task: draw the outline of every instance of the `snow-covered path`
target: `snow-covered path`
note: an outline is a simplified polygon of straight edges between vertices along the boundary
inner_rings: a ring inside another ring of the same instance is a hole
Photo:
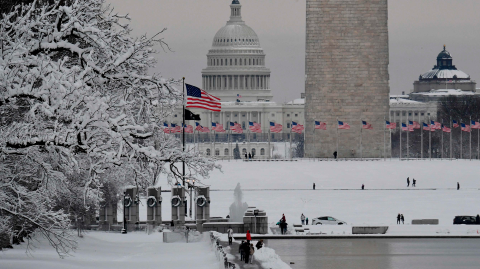
[[[119,233],[89,232],[80,240],[77,251],[70,257],[60,259],[56,253],[42,237],[38,242],[33,242],[38,248],[26,256],[25,249],[26,243],[12,249],[0,252],[0,269],[27,269],[31,268],[42,269],[83,269],[87,268],[116,269],[130,269],[134,268],[151,269],[168,269],[181,268],[210,269],[219,267],[215,255],[208,242],[194,243],[187,244],[183,243],[163,243],[162,233],[155,233],[150,235],[140,232],[123,235]]]

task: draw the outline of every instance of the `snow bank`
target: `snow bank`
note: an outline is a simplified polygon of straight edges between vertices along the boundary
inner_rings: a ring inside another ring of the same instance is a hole
[[[275,252],[275,250],[267,247],[264,247],[260,249],[255,251],[254,255],[254,259],[260,262],[263,267],[265,268],[286,269],[291,269],[291,267],[281,260],[281,259]],[[252,243],[255,245],[256,243],[257,242]]]
[[[140,232],[134,232],[123,235],[119,233],[89,232],[84,237],[79,239],[79,245],[77,251],[70,257],[61,260],[43,236],[37,236],[34,243],[37,248],[29,255],[25,255],[26,243],[9,250],[0,252],[0,268],[7,269],[44,268],[52,269],[79,268],[126,269],[137,268],[148,269],[200,268],[204,269],[219,268],[219,264],[209,246],[208,242],[192,243],[177,243],[167,244],[162,242],[162,233],[155,233],[150,235]],[[182,258],[182,254],[188,254],[188,258]]]

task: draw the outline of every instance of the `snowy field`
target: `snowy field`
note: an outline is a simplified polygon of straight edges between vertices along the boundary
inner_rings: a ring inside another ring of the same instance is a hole
[[[378,224],[395,225],[398,212],[404,214],[406,224],[417,218],[435,218],[440,220],[440,225],[452,225],[454,215],[475,215],[480,213],[479,203],[480,199],[480,161],[403,161],[386,159],[388,161],[331,161],[315,162],[307,160],[292,162],[264,162],[220,161],[222,172],[218,171],[213,172],[210,178],[201,181],[211,186],[211,215],[225,217],[229,212],[229,207],[233,200],[233,190],[238,182],[242,186],[245,201],[251,206],[255,206],[266,211],[270,222],[276,222],[284,212],[289,223],[299,223],[301,213],[305,214],[310,219],[324,215],[333,216],[350,224],[359,225],[365,224],[374,225]],[[170,193],[163,193],[164,201],[162,209],[164,219],[170,219]],[[406,188],[406,177],[417,179],[417,186]],[[456,190],[457,180],[461,185],[461,190]],[[312,185],[315,181],[317,190],[312,191]],[[361,184],[365,184],[366,190],[360,190]],[[164,184],[163,189],[169,189],[168,185]]]
[[[138,268],[153,269],[163,268],[167,269],[180,268],[200,268],[205,269],[220,268],[213,251],[207,242],[184,244],[186,243],[162,243],[162,233],[156,233],[149,235],[140,232],[123,235],[118,233],[90,232],[79,240],[78,250],[72,256],[60,259],[55,251],[48,244],[45,239],[41,237],[34,243],[37,248],[27,256],[25,252],[26,243],[12,249],[0,252],[0,269],[25,269],[29,268],[48,269],[73,269],[77,268],[126,269]],[[188,254],[188,258],[180,258]]]

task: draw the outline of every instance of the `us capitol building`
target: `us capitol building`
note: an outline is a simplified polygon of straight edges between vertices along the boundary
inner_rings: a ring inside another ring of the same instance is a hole
[[[233,0],[230,6],[230,19],[226,25],[218,30],[213,39],[212,46],[207,55],[207,67],[202,70],[202,89],[215,96],[220,97],[222,106],[221,112],[213,112],[201,109],[190,109],[194,114],[199,114],[201,119],[200,124],[211,129],[211,122],[222,124],[227,131],[231,122],[240,123],[244,131],[243,135],[234,134],[230,139],[228,133],[215,133],[215,153],[213,147],[213,134],[195,134],[195,140],[200,139],[199,149],[207,155],[214,155],[219,158],[231,158],[233,154],[233,148],[238,141],[242,157],[246,153],[254,152],[257,158],[269,158],[272,150],[268,148],[269,121],[283,125],[283,133],[271,134],[270,141],[277,142],[289,140],[291,120],[304,125],[304,99],[300,98],[283,104],[272,102],[273,96],[270,81],[270,70],[266,65],[266,55],[260,44],[259,38],[253,29],[245,24],[241,16],[241,3],[237,0]],[[247,134],[249,121],[261,124],[262,134]],[[181,124],[183,119],[180,109],[168,119],[168,123]],[[188,141],[193,143],[193,135],[187,134]],[[186,121],[187,125],[195,126],[195,121]],[[227,141],[233,141],[233,146],[228,145]],[[250,140],[252,143],[243,143]]]

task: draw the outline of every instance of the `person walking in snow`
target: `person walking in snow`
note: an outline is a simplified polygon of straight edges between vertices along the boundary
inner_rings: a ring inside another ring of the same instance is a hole
[[[416,187],[416,181],[413,177],[412,183],[412,187]]]
[[[244,259],[244,246],[245,242],[243,239],[239,247],[240,258],[242,262]]]
[[[314,182],[313,184],[313,190],[315,190],[315,186],[316,186]]]
[[[458,181],[457,183],[457,190],[461,189],[460,188],[460,185]]]
[[[251,159],[252,157],[251,153],[248,153],[248,159]]]
[[[230,226],[228,230],[227,230],[229,245],[232,245],[233,235],[233,230]]]
[[[364,184],[362,184],[361,189],[364,190]]]
[[[480,226],[480,215],[478,214],[477,213],[476,220],[476,224],[479,224]]]
[[[334,155],[334,159],[337,159],[337,151],[336,151],[332,154]]]
[[[251,239],[251,235],[249,230],[247,230],[246,237],[247,243],[250,243]]]
[[[401,219],[403,225],[404,223],[404,219],[405,221],[403,214],[401,214]]]
[[[409,187],[410,183],[409,177],[407,177],[407,187]]]
[[[309,221],[307,216],[306,220],[306,224],[307,226]]]
[[[282,214],[281,222],[286,222],[286,219],[284,214]]]
[[[253,262],[253,257],[255,250],[254,246],[252,245],[254,244],[250,244],[250,264],[254,263]]]
[[[397,216],[397,224],[400,224],[401,218],[400,212]]]
[[[243,244],[244,259],[246,264],[248,264],[250,259],[250,244],[248,241]]]
[[[303,213],[301,215],[301,220],[303,226],[305,223],[305,217]]]

